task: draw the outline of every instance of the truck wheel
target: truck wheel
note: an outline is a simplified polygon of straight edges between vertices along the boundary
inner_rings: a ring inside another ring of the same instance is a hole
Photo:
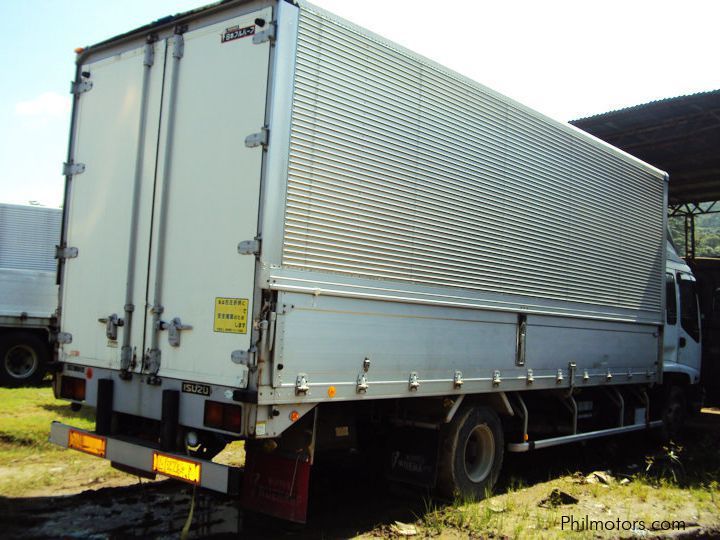
[[[682,430],[685,421],[687,408],[685,392],[682,387],[676,386],[671,386],[668,390],[662,411],[662,418],[663,424],[661,430],[661,437],[663,441],[668,441],[677,437]]]
[[[442,439],[438,459],[438,492],[445,497],[459,496],[476,500],[484,498],[496,483],[502,465],[504,449],[504,438],[501,422],[497,414],[491,408],[479,406],[459,410],[449,425]]]
[[[40,384],[46,372],[46,366],[50,358],[49,344],[39,336],[28,332],[14,332],[0,336],[0,385],[13,387]]]

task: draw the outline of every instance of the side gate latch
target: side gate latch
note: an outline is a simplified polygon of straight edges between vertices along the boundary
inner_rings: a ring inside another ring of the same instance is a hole
[[[306,374],[302,373],[296,377],[295,394],[298,395],[306,395],[309,393],[310,387],[308,379]]]

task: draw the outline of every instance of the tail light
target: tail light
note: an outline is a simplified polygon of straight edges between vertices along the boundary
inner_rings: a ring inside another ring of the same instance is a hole
[[[84,401],[86,393],[86,383],[85,379],[64,376],[61,378],[60,395],[61,398],[69,399],[75,401]]]
[[[227,404],[213,401],[205,401],[204,416],[204,426],[238,433],[242,431],[242,408],[238,405]]]

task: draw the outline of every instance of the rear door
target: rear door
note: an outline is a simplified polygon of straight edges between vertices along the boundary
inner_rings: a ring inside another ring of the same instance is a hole
[[[216,384],[241,385],[244,372],[231,358],[234,351],[248,351],[250,346],[255,268],[255,256],[238,254],[238,244],[257,235],[262,155],[262,147],[245,147],[245,137],[260,131],[264,124],[270,48],[269,40],[255,44],[252,37],[268,27],[261,22],[273,20],[269,7],[260,11],[184,32],[180,59],[173,45],[169,45],[165,82],[164,128],[160,136],[157,192],[153,214],[154,225],[150,261],[150,282],[148,303],[162,305],[162,331],[155,330],[152,313],[147,312],[146,349],[159,348],[159,375]]]
[[[154,179],[165,53],[165,42],[159,42],[97,59],[92,56],[81,68],[85,83],[77,101],[74,162],[85,166],[84,171],[72,177],[67,202],[66,244],[77,249],[77,255],[65,261],[62,287],[62,331],[72,335],[72,343],[62,346],[61,351],[67,361],[95,366],[119,368],[122,333],[127,327],[118,329],[117,339],[108,338],[104,321],[114,315],[123,320],[126,297],[130,240],[136,228],[137,245],[133,259],[135,277],[132,300],[140,319],[132,328],[131,344],[138,355],[142,354],[152,196]],[[137,225],[132,224],[133,205],[136,174],[140,175],[139,181]]]

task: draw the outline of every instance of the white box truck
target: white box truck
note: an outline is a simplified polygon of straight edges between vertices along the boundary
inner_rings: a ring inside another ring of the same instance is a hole
[[[42,380],[52,359],[54,335],[57,329],[56,311],[58,299],[58,287],[56,281],[56,270],[55,249],[59,242],[62,211],[57,208],[0,203],[0,385],[7,386],[35,385]]]
[[[244,506],[297,521],[305,519],[310,468],[323,452],[356,449],[379,452],[390,477],[435,486],[441,493],[480,496],[497,480],[504,451],[520,452],[612,434],[677,424],[697,381],[697,308],[690,271],[680,260],[666,264],[667,175],[579,130],[546,117],[448,69],[304,2],[237,0],[168,18],[83,50],[78,55],[68,159],[61,268],[60,372],[55,377],[56,396],[97,408],[95,432],[53,423],[51,441],[97,455],[134,474],[170,476],[225,493],[240,493]],[[227,441],[246,440],[245,474],[211,461]],[[666,308],[676,312],[665,327]]]

